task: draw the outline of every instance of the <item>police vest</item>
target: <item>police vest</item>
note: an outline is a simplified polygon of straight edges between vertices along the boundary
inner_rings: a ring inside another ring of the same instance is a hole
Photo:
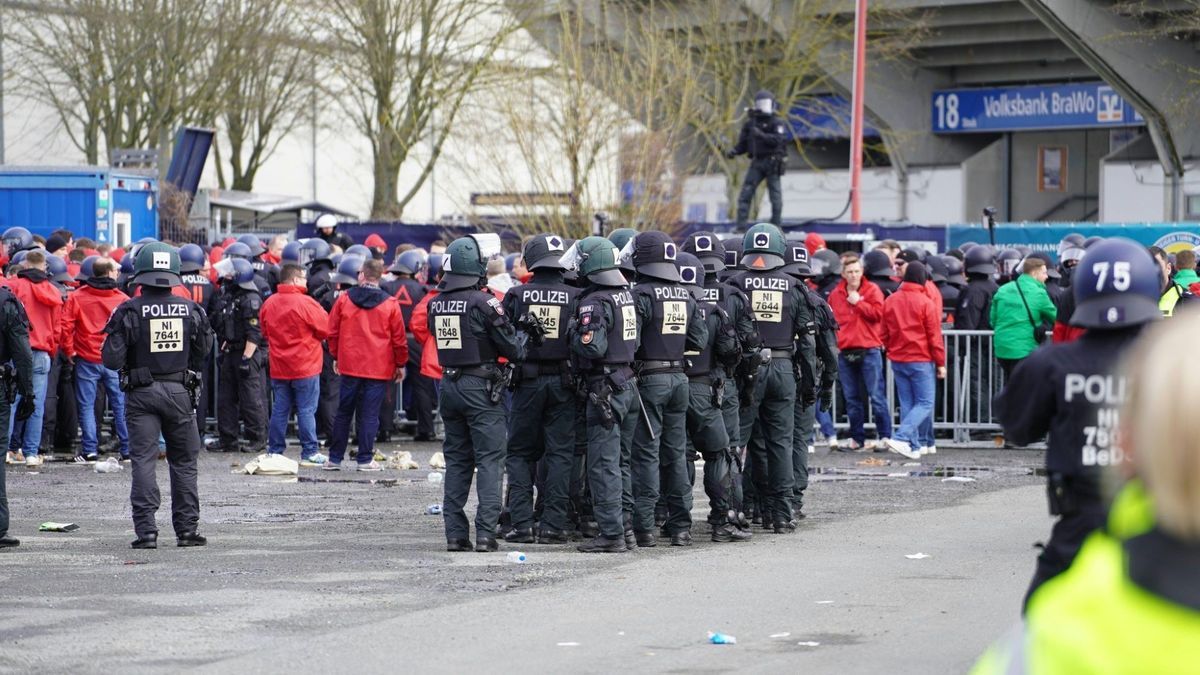
[[[497,300],[492,294],[475,289],[462,289],[441,293],[428,303],[428,330],[434,339],[440,366],[458,368],[497,362],[498,353],[487,336],[476,336],[471,329],[471,311],[483,312],[484,316],[495,313],[486,308],[488,302]]]
[[[261,308],[262,301],[260,296],[255,292],[237,288],[232,288],[226,292],[214,318],[214,323],[218,337],[233,347],[237,347],[245,343],[247,324],[244,315],[250,312],[254,312]]]
[[[1183,289],[1179,284],[1171,283],[1170,287],[1161,296],[1158,306],[1164,317],[1169,317],[1173,315],[1176,306],[1183,296]]]
[[[755,318],[764,347],[772,349],[793,349],[795,338],[793,308],[790,297],[796,282],[784,273],[776,271],[767,272],[746,272],[730,280],[748,296],[751,310]]]
[[[698,316],[708,323],[710,340],[701,351],[685,351],[686,362],[685,373],[688,377],[696,377],[708,375],[712,369],[714,349],[714,344],[718,334],[718,329],[715,321],[709,320],[716,318],[716,312],[715,305],[703,302],[699,306]]]
[[[188,301],[173,295],[148,297],[144,295],[128,301],[137,326],[137,342],[132,351],[132,367],[146,367],[154,375],[166,375],[180,373],[188,369],[192,327],[191,315],[194,305]]]
[[[806,284],[801,282],[796,285],[803,291],[808,306],[812,313],[818,332],[831,331],[835,332],[839,329],[837,322],[827,302],[815,291]]]
[[[638,335],[636,308],[632,291],[625,288],[599,287],[580,300],[580,312],[587,306],[599,303],[606,303],[607,312],[611,320],[606,337],[608,348],[606,354],[598,363],[609,365],[628,365],[634,361]]]
[[[205,308],[210,307],[215,288],[207,276],[200,273],[187,273],[180,276],[181,282],[183,286],[188,292],[192,301]]]
[[[566,332],[566,323],[579,290],[562,283],[544,283],[535,279],[529,283],[523,284],[510,290],[508,296],[514,298],[513,313],[516,318],[528,313],[540,318],[546,330],[543,343],[539,346],[527,345],[527,362],[560,362],[568,358],[569,350]]]
[[[636,355],[638,360],[682,361],[684,354],[688,329],[690,293],[683,286],[655,280],[639,281],[633,290],[634,295],[648,299],[652,310],[649,320],[642,323],[641,343]]]

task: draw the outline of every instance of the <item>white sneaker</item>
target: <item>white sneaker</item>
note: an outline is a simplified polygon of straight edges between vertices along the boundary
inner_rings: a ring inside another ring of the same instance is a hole
[[[937,447],[932,445],[925,448],[924,454],[932,455],[937,453]]]
[[[357,464],[357,471],[364,472],[378,472],[383,470],[383,468],[377,461],[373,460],[372,461],[364,464]]]
[[[41,456],[35,455],[25,457],[25,467],[39,467],[43,465],[43,460]]]
[[[815,446],[813,445],[807,445],[807,450],[809,454],[815,454],[816,450]]]
[[[9,451],[6,456],[6,464],[15,465],[23,464],[25,459],[23,453],[20,451]]]
[[[891,439],[887,438],[883,438],[875,441],[872,446],[872,449],[875,450],[887,451],[889,448],[888,444]]]
[[[919,450],[914,450],[909,443],[893,439],[886,439],[887,449],[895,453],[910,459],[919,459],[921,455]]]

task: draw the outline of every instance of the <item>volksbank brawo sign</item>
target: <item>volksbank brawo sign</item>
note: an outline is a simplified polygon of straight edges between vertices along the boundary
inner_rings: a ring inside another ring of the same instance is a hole
[[[933,93],[931,101],[931,122],[934,133],[969,133],[1026,130],[1141,126],[1146,122],[1123,97],[1106,84],[1098,82],[1082,84],[972,89],[938,90]]]

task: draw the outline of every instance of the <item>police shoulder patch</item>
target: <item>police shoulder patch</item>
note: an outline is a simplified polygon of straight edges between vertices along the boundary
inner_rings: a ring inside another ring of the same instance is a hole
[[[504,315],[504,310],[501,301],[494,297],[492,297],[487,300],[487,304],[493,308],[499,315]]]

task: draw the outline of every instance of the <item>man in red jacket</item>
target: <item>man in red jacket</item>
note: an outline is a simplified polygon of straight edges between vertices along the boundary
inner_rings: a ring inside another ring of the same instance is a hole
[[[839,382],[845,398],[851,437],[842,441],[836,449],[854,451],[865,448],[864,425],[868,404],[874,416],[878,440],[877,449],[883,449],[892,432],[892,414],[887,402],[882,345],[884,297],[881,288],[863,277],[863,268],[859,256],[854,255],[843,258],[843,279],[830,294],[829,302],[839,327],[837,337],[839,352]]]
[[[101,350],[105,337],[104,329],[114,310],[129,298],[116,287],[120,268],[113,260],[98,259],[93,262],[92,275],[83,281],[83,285],[69,296],[64,308],[62,322],[62,349],[74,365],[75,391],[83,445],[75,461],[92,462],[98,458],[98,438],[95,405],[98,384],[105,389],[109,406],[113,412],[122,461],[129,461],[129,441],[126,423],[124,395],[119,386],[119,374],[102,364]]]
[[[27,467],[39,467],[44,460],[38,455],[43,425],[44,405],[52,354],[56,354],[59,346],[63,303],[61,293],[48,279],[45,252],[38,250],[31,250],[25,255],[21,270],[9,282],[10,289],[24,307],[30,323],[30,342],[33,352],[33,399],[35,406],[33,414],[25,422],[19,450],[10,454],[13,463],[24,462]],[[18,396],[16,401],[19,406],[23,397]],[[12,432],[10,416],[9,437]]]
[[[898,292],[887,298],[884,305],[883,340],[894,374],[901,412],[900,424],[893,438],[886,443],[889,449],[910,459],[919,459],[923,449],[933,444],[931,423],[926,427],[926,420],[932,417],[935,399],[935,381],[945,377],[945,350],[941,330],[941,311],[930,298],[925,288],[929,278],[922,263],[914,261],[906,265],[905,276]]]
[[[294,404],[301,447],[301,466],[321,466],[329,459],[318,451],[315,416],[319,397],[319,379],[323,364],[322,341],[329,335],[328,316],[318,302],[307,295],[307,278],[304,266],[288,263],[281,269],[276,293],[267,298],[260,311],[259,321],[264,336],[271,349],[269,366],[274,403],[269,425],[268,452],[272,454],[285,453],[287,423]]]
[[[376,434],[378,430],[380,405],[389,382],[401,382],[408,357],[406,332],[399,304],[393,297],[379,287],[384,271],[382,261],[372,259],[364,262],[356,286],[338,296],[330,313],[328,346],[340,378],[340,395],[328,460],[322,468],[329,470],[339,469],[347,447],[351,417],[357,415],[358,425],[358,471],[379,471],[383,468],[373,459]]]

